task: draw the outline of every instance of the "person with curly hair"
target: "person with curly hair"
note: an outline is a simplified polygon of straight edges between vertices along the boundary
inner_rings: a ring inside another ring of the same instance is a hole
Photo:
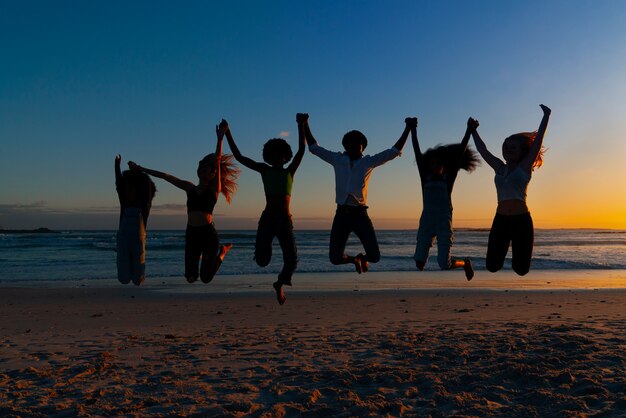
[[[296,118],[298,126],[298,150],[294,157],[291,147],[284,139],[276,138],[268,140],[263,147],[263,162],[257,162],[242,155],[237,146],[230,129],[226,123],[225,133],[229,146],[236,160],[250,169],[260,173],[263,183],[266,200],[266,206],[260,217],[256,236],[255,251],[255,262],[262,267],[267,266],[271,260],[273,239],[277,238],[281,248],[283,257],[283,267],[273,287],[279,304],[285,304],[286,298],[283,287],[292,285],[292,277],[297,265],[297,251],[290,208],[290,203],[294,176],[302,160],[305,150],[303,127],[303,120],[309,115],[297,113]],[[290,165],[284,167],[290,161]]]

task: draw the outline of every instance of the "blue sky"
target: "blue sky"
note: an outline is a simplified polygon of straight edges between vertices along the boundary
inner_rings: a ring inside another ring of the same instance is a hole
[[[113,183],[114,154],[195,182],[196,162],[215,147],[214,125],[226,117],[243,153],[260,161],[263,142],[281,134],[296,147],[295,112],[309,112],[312,129],[321,145],[338,150],[345,131],[359,129],[369,137],[368,153],[390,147],[401,133],[405,116],[418,116],[422,148],[461,140],[468,115],[480,119],[480,133],[493,153],[499,156],[502,139],[514,132],[537,129],[541,115],[539,102],[554,110],[545,143],[549,148],[545,165],[533,176],[528,201],[538,227],[626,227],[625,123],[623,117],[626,96],[626,1],[458,1],[154,2],[3,1],[0,7],[0,140],[0,225],[9,228],[117,228],[117,199]],[[378,228],[416,228],[421,208],[420,183],[409,143],[402,157],[378,169],[371,179],[369,197],[370,212]],[[295,179],[292,207],[297,228],[328,228],[334,208],[334,185],[331,167],[308,153]],[[453,195],[457,226],[489,226],[496,204],[491,170],[485,164],[474,173],[460,175]],[[216,209],[216,226],[224,228],[254,228],[265,202],[259,174],[243,170],[239,191],[230,207],[221,199]],[[153,228],[184,228],[184,193],[159,180],[151,223]]]

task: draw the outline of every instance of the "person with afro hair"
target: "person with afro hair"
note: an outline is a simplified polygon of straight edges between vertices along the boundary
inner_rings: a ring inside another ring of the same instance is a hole
[[[225,133],[230,148],[236,160],[250,169],[260,173],[263,183],[266,201],[266,205],[258,223],[255,246],[255,261],[259,266],[264,267],[270,263],[272,255],[272,241],[277,238],[282,251],[283,259],[283,267],[276,280],[273,284],[278,303],[282,306],[286,300],[283,286],[292,286],[292,277],[297,265],[297,251],[290,205],[291,196],[294,176],[302,160],[305,151],[304,136],[302,126],[304,114],[297,113],[296,117],[299,135],[299,144],[297,153],[293,156],[291,147],[284,139],[276,138],[268,140],[264,145],[262,154],[264,162],[257,162],[242,155],[236,144],[231,131],[227,124]],[[284,167],[290,161],[290,165]]]

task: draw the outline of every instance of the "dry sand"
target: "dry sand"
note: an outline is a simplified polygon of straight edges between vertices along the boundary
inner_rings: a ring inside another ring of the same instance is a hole
[[[407,290],[313,291],[289,293],[286,306],[278,306],[270,292],[208,293],[168,291],[168,287],[157,289],[118,286],[103,288],[0,288],[0,416],[89,416],[116,415],[139,416],[402,416],[626,416],[626,289],[528,291],[435,289]]]

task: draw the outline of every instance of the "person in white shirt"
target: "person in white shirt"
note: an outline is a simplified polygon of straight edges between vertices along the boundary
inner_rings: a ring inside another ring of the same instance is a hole
[[[344,135],[342,142],[345,152],[334,152],[321,147],[314,138],[309,127],[307,114],[304,124],[306,140],[309,147],[309,151],[334,167],[337,210],[333,222],[331,232],[329,254],[330,262],[336,265],[352,263],[359,274],[368,270],[369,262],[374,263],[380,261],[380,252],[373,225],[368,215],[366,206],[368,182],[373,169],[401,155],[401,151],[406,142],[412,127],[417,126],[417,118],[406,118],[404,131],[393,147],[372,156],[362,154],[367,145],[367,139],[363,133],[355,130],[349,132]],[[345,247],[349,236],[353,231],[364,246],[365,254],[360,253],[355,256],[345,255]]]

